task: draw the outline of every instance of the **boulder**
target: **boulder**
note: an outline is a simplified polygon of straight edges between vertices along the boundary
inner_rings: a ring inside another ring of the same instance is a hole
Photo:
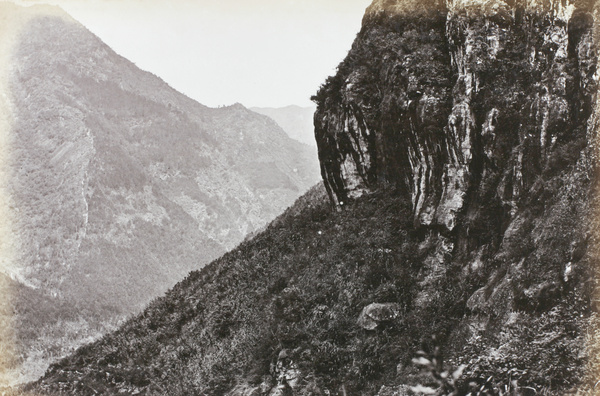
[[[382,323],[396,319],[399,315],[401,310],[399,304],[393,303],[373,303],[363,308],[363,309],[358,319],[358,325],[364,329],[369,330],[373,330],[378,327]]]

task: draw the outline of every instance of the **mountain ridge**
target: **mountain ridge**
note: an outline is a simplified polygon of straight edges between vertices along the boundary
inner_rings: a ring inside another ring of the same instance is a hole
[[[38,357],[47,364],[91,338],[95,338],[127,316],[142,309],[153,298],[167,290],[191,270],[199,268],[242,241],[246,234],[261,227],[318,180],[317,158],[303,146],[290,139],[275,123],[238,105],[217,109],[208,108],[181,94],[153,74],[141,70],[105,45],[102,41],[58,8],[3,6],[3,17],[23,22],[2,40],[13,49],[3,76],[13,125],[4,130],[9,143],[3,171],[11,175],[3,180],[3,191],[11,200],[5,209],[13,222],[9,226],[14,255],[10,258],[2,251],[3,269],[18,283],[2,323],[15,320],[16,361],[29,362],[36,368],[20,381],[40,376],[44,368]],[[39,291],[60,308],[53,317],[37,310],[49,305],[37,304]],[[4,373],[19,370],[14,363]],[[12,320],[11,308],[19,314]]]

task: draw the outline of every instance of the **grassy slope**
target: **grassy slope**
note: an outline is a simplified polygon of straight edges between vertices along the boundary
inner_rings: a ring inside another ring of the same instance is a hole
[[[167,389],[174,394],[203,391],[213,394],[224,393],[238,376],[247,376],[250,382],[256,382],[269,373],[269,366],[281,348],[291,348],[303,355],[304,362],[328,383],[343,375],[352,362],[352,350],[373,358],[370,368],[367,359],[360,359],[367,366],[355,368],[360,374],[356,381],[379,376],[385,360],[376,359],[381,352],[392,347],[386,340],[357,328],[356,319],[363,306],[374,301],[403,301],[406,306],[410,305],[409,285],[411,280],[406,267],[412,261],[411,242],[400,246],[395,242],[412,237],[404,234],[408,216],[390,216],[407,210],[402,199],[391,197],[371,197],[356,208],[338,214],[331,212],[322,187],[312,191],[262,233],[201,271],[193,273],[164,297],[157,300],[139,317],[126,324],[120,332],[107,336],[98,344],[85,348],[61,364],[61,368],[74,368],[92,362],[84,383],[98,391],[111,389],[104,378],[113,378],[123,386],[147,386],[157,392]],[[69,374],[61,373],[59,377],[69,378]]]
[[[11,196],[12,238],[16,241],[14,265],[19,266],[28,286],[15,286],[16,330],[24,372],[29,380],[41,377],[48,364],[110,329],[131,313],[138,313],[155,297],[162,294],[193,269],[202,267],[239,243],[247,233],[263,227],[318,180],[318,162],[314,152],[289,138],[272,120],[237,105],[212,110],[173,90],[163,81],[116,54],[99,39],[59,10],[50,16],[45,8],[13,8],[4,11],[9,19],[32,12],[31,20],[23,26],[15,46],[7,83],[13,106],[11,137],[11,178],[6,180]]]
[[[349,394],[375,394],[382,385],[433,383],[426,373],[420,373],[410,362],[419,348],[432,349],[431,336],[436,334],[450,365],[467,364],[463,384],[492,376],[489,386],[498,389],[515,379],[523,386],[560,394],[580,381],[585,360],[583,327],[589,315],[589,289],[586,285],[587,261],[585,235],[586,194],[590,185],[584,170],[566,166],[563,172],[548,176],[545,184],[523,206],[499,243],[486,239],[479,250],[467,254],[447,248],[450,241],[459,247],[460,235],[440,235],[434,230],[413,228],[407,200],[393,191],[382,191],[360,198],[340,212],[332,212],[321,187],[312,190],[260,234],[199,272],[193,273],[122,328],[55,365],[33,389],[51,393],[61,390],[68,394],[112,394],[120,391],[153,394],[224,394],[236,385],[268,383],[279,352],[285,348],[303,373],[297,394],[320,394],[327,389],[336,393],[343,386]],[[362,308],[372,302],[396,302],[403,308],[401,317],[373,331],[362,330],[356,323]],[[575,240],[581,246],[573,262],[573,271],[569,281],[560,281],[571,243]],[[477,303],[476,292],[485,295]]]

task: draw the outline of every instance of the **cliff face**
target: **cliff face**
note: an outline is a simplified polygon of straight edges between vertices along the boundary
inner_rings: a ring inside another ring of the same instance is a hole
[[[507,220],[514,213],[544,170],[550,166],[552,154],[569,144],[585,145],[587,127],[597,86],[597,58],[593,36],[594,17],[590,6],[560,2],[541,3],[466,2],[431,5],[422,11],[406,4],[398,11],[398,5],[376,2],[367,10],[362,29],[347,58],[339,67],[338,73],[321,88],[315,99],[319,106],[314,119],[323,179],[336,205],[380,186],[391,184],[398,186],[411,198],[416,223],[429,226],[440,225],[451,232],[461,216],[472,217],[473,203],[484,199]]]
[[[598,6],[596,2],[542,1],[453,1],[445,2],[375,1],[366,12],[361,30],[346,59],[316,94],[315,132],[324,182],[333,204],[339,208],[378,189],[392,189],[411,202],[413,227],[425,238],[419,248],[425,250],[413,308],[424,312],[439,309],[440,286],[449,280],[472,285],[460,293],[440,293],[456,301],[465,297],[465,315],[450,333],[446,350],[459,350],[451,343],[466,344],[462,352],[452,352],[474,372],[494,365],[492,355],[508,367],[530,367],[535,358],[506,359],[506,351],[516,351],[524,340],[551,323],[558,329],[573,328],[571,336],[561,339],[563,353],[539,339],[540,350],[522,348],[524,357],[530,352],[545,358],[584,363],[586,339],[576,332],[588,326],[584,321],[567,324],[573,311],[585,316],[590,314],[595,262],[594,186],[597,168],[598,51]],[[525,321],[531,326],[526,332],[520,327]]]

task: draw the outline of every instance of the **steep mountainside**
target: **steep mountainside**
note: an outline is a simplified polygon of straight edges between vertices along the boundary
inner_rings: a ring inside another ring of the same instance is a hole
[[[240,242],[247,234],[264,226],[318,180],[318,163],[312,150],[287,137],[275,122],[238,105],[211,110],[172,89],[160,79],[119,56],[78,23],[58,9],[40,7],[22,8],[3,3],[0,10],[4,19],[21,22],[13,27],[9,58],[5,60],[4,93],[12,106],[2,115],[12,123],[6,133],[8,157],[3,169],[11,174],[1,181],[10,201],[5,201],[11,222],[10,240],[13,253],[3,250],[3,271],[17,283],[14,301],[23,360],[29,365],[39,365],[39,359],[59,358],[68,348],[90,338],[126,315],[139,311],[153,298],[163,293],[191,270],[200,268]],[[51,305],[59,307],[51,314],[40,308]],[[43,304],[28,304],[39,299],[42,294],[48,300]]]
[[[276,121],[290,137],[308,145],[315,146],[313,119],[315,107],[302,107],[295,105],[291,105],[281,108],[276,108],[256,107],[250,108],[251,110],[269,117]]]
[[[366,13],[361,30],[348,56],[316,94],[315,129],[324,187],[310,192],[259,235],[184,280],[117,331],[52,366],[43,378],[28,388],[50,394],[113,394],[316,395],[499,394],[594,394],[600,363],[600,335],[596,267],[600,257],[597,212],[598,50],[600,5],[593,1],[375,0]]]

